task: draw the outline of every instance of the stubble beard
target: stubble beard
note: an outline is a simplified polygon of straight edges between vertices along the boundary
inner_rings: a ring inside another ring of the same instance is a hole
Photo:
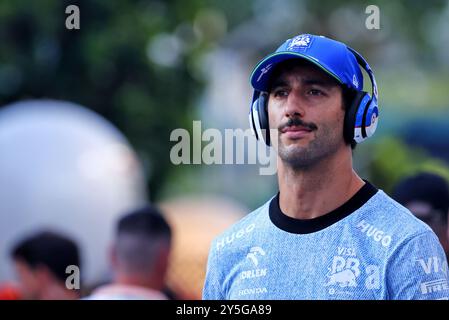
[[[341,142],[338,136],[327,126],[321,126],[320,131],[316,136],[317,131],[315,131],[315,138],[309,142],[309,144],[305,146],[300,146],[293,144],[287,146],[283,144],[280,138],[280,133],[278,137],[278,154],[280,159],[288,166],[295,170],[306,170],[319,164],[320,162],[336,152],[339,148]]]

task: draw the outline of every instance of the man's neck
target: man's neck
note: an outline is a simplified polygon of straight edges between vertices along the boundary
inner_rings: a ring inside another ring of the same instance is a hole
[[[303,169],[293,168],[282,161],[278,161],[278,178],[280,193],[279,203],[281,211],[292,218],[301,219],[312,219],[326,214],[339,207],[347,201],[363,186],[364,182],[355,172],[352,167],[352,154],[346,150],[341,150],[329,157],[320,161],[314,165]]]

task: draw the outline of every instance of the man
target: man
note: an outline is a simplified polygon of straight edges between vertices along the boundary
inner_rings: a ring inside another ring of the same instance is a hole
[[[116,237],[111,254],[111,261],[114,272],[114,282],[96,289],[88,299],[97,300],[166,300],[167,296],[163,292],[171,241],[171,229],[162,215],[155,207],[147,206],[147,207],[134,211],[121,218],[118,224]]]
[[[447,256],[449,256],[449,233],[448,224],[449,202],[449,187],[447,181],[442,177],[436,174],[426,172],[422,172],[405,178],[398,183],[393,190],[392,197],[397,201],[406,207],[418,218],[430,226],[437,236]]]
[[[279,193],[273,198],[214,240],[210,251],[203,295],[204,299],[447,299],[449,295],[447,279],[447,266],[443,251],[431,229],[380,190],[358,176],[352,166],[352,146],[374,134],[377,122],[377,88],[373,72],[364,58],[345,44],[324,37],[305,34],[288,40],[256,66],[251,77],[251,83],[255,90],[250,117],[250,122],[258,138],[273,146],[279,156],[277,161]],[[359,65],[368,73],[372,85],[371,94],[363,91],[363,78]]]
[[[78,299],[81,291],[76,288],[70,288],[66,286],[66,282],[71,273],[66,273],[67,267],[72,266],[80,267],[80,260],[78,248],[74,241],[62,235],[53,232],[45,231],[36,234],[23,240],[14,247],[11,254],[14,262],[14,266],[19,280],[20,290],[20,294],[23,299],[55,300]]]

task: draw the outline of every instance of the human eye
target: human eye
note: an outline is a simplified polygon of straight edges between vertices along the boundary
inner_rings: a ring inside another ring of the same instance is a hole
[[[288,95],[288,91],[284,88],[277,88],[272,91],[273,96],[278,98],[285,97]]]
[[[308,90],[307,94],[313,96],[321,96],[325,95],[324,91],[316,88],[313,88]]]

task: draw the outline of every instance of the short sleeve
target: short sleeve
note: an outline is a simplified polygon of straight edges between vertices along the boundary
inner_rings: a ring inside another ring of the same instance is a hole
[[[431,300],[442,299],[447,300],[449,297],[448,274],[448,268],[446,256],[435,234],[429,230],[414,237],[406,241],[397,248],[390,257],[387,266],[387,281],[388,295],[389,299],[410,300],[414,299],[419,300]]]

